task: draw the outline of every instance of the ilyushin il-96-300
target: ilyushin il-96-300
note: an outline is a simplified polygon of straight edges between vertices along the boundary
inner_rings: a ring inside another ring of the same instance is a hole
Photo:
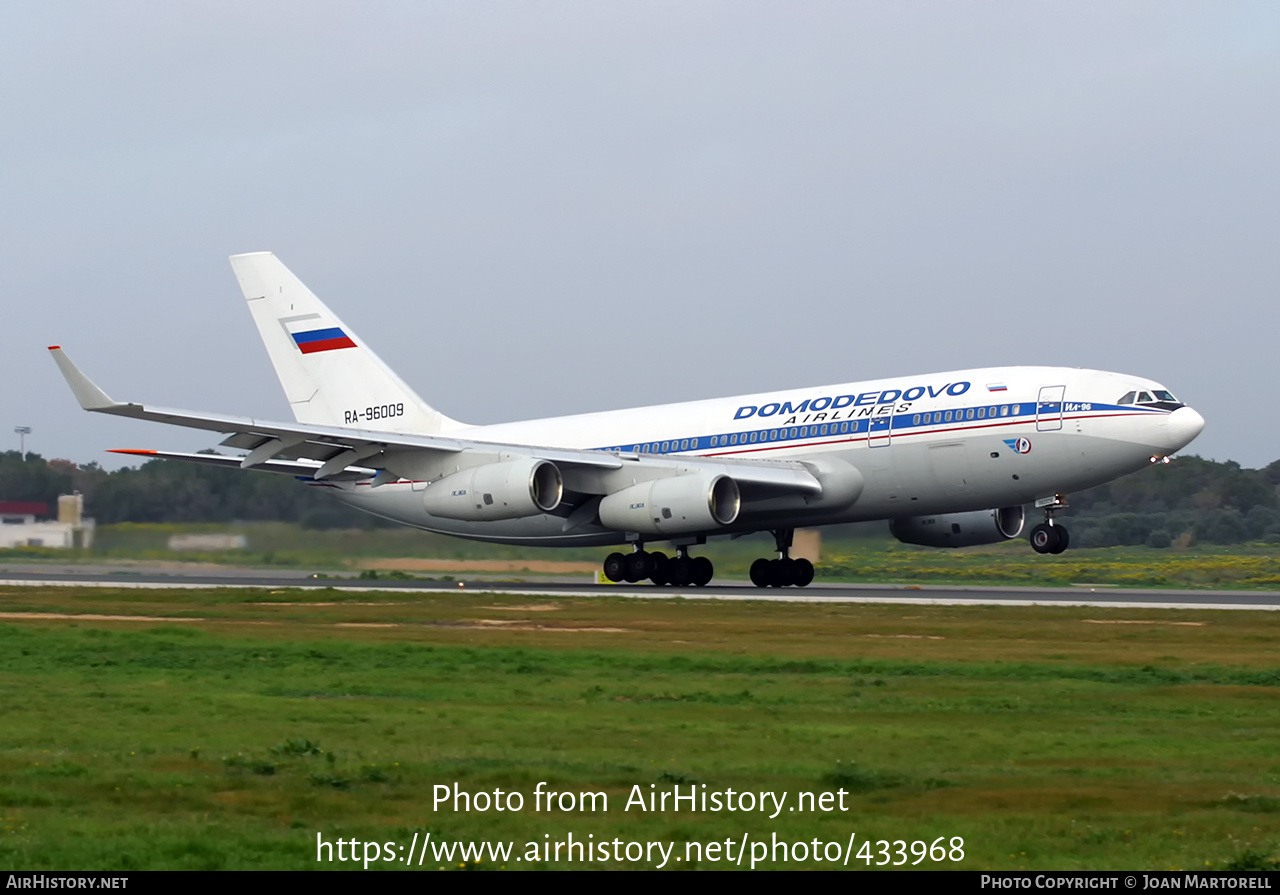
[[[483,426],[452,420],[426,403],[271,253],[233,255],[231,263],[296,421],[272,422],[114,401],[75,367],[59,346],[50,349],[83,409],[218,432],[235,455],[140,451],[126,453],[290,475],[362,510],[425,530],[495,543],[555,546],[626,545],[603,561],[608,579],[676,586],[705,586],[715,574],[709,559],[689,552],[713,537],[771,532],[777,552],[752,564],[751,579],[759,587],[806,586],[813,578],[813,565],[789,554],[796,528],[885,519],[896,537],[909,543],[945,548],[993,543],[1027,534],[1033,550],[1057,554],[1068,547],[1069,532],[1055,517],[1068,493],[1112,480],[1170,456],[1198,436],[1205,420],[1156,381],[1118,373],[1055,367],[994,367]],[[646,548],[669,543],[672,555]]]

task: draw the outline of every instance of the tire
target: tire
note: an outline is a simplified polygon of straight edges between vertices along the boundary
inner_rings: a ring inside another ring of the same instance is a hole
[[[692,559],[693,577],[692,583],[698,587],[705,587],[714,578],[714,567],[711,561],[705,556],[700,556]]]
[[[814,580],[814,567],[810,561],[802,558],[795,561],[795,571],[793,583],[798,587],[806,587]]]
[[[647,552],[640,551],[630,554],[626,559],[626,580],[630,583],[635,583],[651,577],[653,563],[651,556]]]
[[[603,571],[606,578],[612,582],[616,583],[621,582],[625,579],[627,567],[627,557],[620,553],[615,552],[607,556],[603,564]]]
[[[1032,547],[1037,553],[1046,554],[1053,552],[1060,539],[1054,527],[1043,523],[1034,527],[1031,532],[1029,538]]]
[[[789,586],[792,580],[792,562],[788,559],[770,560],[770,586],[778,588]]]
[[[650,577],[651,582],[656,586],[665,586],[668,582],[670,559],[663,553],[659,552],[655,552],[650,554],[652,562],[652,571]]]
[[[693,577],[692,561],[686,557],[676,557],[668,563],[668,570],[669,582],[675,587],[687,587],[692,583]]]
[[[1058,525],[1053,526],[1057,539],[1057,543],[1050,552],[1054,554],[1060,554],[1068,548],[1070,538],[1068,530],[1064,526]]]
[[[754,561],[750,568],[750,580],[757,588],[764,588],[770,586],[770,560],[765,558],[761,558]]]

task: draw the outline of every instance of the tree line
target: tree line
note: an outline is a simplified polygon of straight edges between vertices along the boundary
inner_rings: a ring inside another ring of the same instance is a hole
[[[94,462],[82,466],[67,460],[45,460],[38,454],[28,453],[25,460],[17,450],[0,453],[0,500],[49,502],[54,513],[57,495],[79,492],[84,496],[85,515],[93,517],[99,525],[127,522],[158,523],[195,523],[245,521],[293,521],[310,528],[366,528],[392,524],[338,502],[281,474],[252,473],[177,461],[151,460],[138,467],[107,471]]]
[[[57,495],[78,491],[85,496],[85,512],[100,524],[125,522],[171,522],[292,521],[309,528],[367,528],[393,524],[348,507],[285,476],[158,460],[109,472],[95,463],[80,465],[61,459],[47,461],[36,453],[0,452],[0,501],[44,501],[54,510]],[[1280,542],[1280,459],[1261,469],[1246,469],[1232,461],[1218,462],[1187,455],[1090,490],[1069,495],[1073,546],[1231,544],[1254,541]]]

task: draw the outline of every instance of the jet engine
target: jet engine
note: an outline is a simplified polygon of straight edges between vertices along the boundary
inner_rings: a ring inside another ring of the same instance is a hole
[[[556,509],[563,495],[563,481],[559,469],[549,461],[532,458],[521,458],[505,462],[482,465],[446,476],[430,484],[424,494],[424,506],[432,516],[468,521],[484,521],[513,519],[550,512]]]
[[[890,520],[890,531],[899,540],[906,543],[935,547],[962,547],[994,543],[1018,537],[1024,528],[1025,514],[1022,505],[997,509],[928,516],[906,517]]]
[[[726,475],[710,473],[695,473],[651,480],[625,488],[604,497],[599,506],[599,518],[607,528],[649,535],[673,535],[711,530],[731,524],[737,519],[741,504],[740,492],[735,481]]]

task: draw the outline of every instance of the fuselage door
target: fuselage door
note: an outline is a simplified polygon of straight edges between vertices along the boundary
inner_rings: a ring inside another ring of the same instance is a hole
[[[873,448],[889,446],[891,439],[891,416],[886,415],[869,418],[868,446]]]
[[[1065,386],[1061,385],[1041,387],[1037,407],[1037,431],[1054,431],[1062,429],[1063,406],[1065,394]]]

